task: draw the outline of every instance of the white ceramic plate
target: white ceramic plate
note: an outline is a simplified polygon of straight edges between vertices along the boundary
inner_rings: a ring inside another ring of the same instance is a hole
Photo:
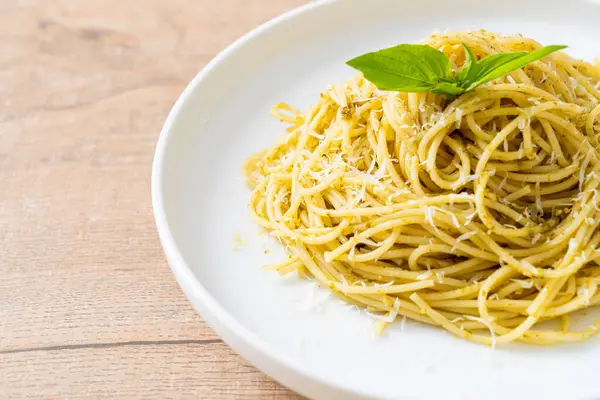
[[[506,33],[522,33],[546,44],[568,44],[570,55],[591,59],[600,54],[600,6],[581,0],[488,0],[338,0],[311,4],[273,20],[243,37],[215,58],[189,85],[171,112],[159,139],[153,170],[153,204],[160,236],[172,270],[188,298],[210,325],[236,351],[277,380],[303,394],[313,398],[480,399],[600,399],[600,385],[597,380],[600,341],[596,340],[574,345],[540,348],[516,345],[494,350],[463,341],[441,330],[410,322],[395,325],[375,340],[370,317],[327,297],[327,292],[295,277],[280,278],[276,273],[264,271],[260,267],[283,256],[278,244],[259,232],[247,214],[248,191],[239,171],[243,160],[252,153],[272,144],[285,127],[268,116],[270,106],[282,100],[305,109],[329,83],[346,80],[353,72],[343,63],[353,56],[382,47],[419,41],[435,30],[484,29]]]

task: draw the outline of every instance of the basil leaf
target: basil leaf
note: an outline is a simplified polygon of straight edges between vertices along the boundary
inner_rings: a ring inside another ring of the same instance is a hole
[[[348,65],[362,72],[365,78],[382,90],[390,90],[408,92],[429,92],[439,83],[445,81],[452,82],[452,71],[449,59],[445,54],[427,45],[417,45],[404,44],[384,49],[374,52],[364,54],[347,62]]]
[[[479,75],[480,68],[475,57],[469,47],[464,43],[462,43],[465,53],[465,63],[461,69],[456,73],[454,79],[460,83],[464,83],[468,82],[470,84],[472,80],[472,77]]]
[[[476,63],[476,68],[472,69],[472,72],[468,74],[462,82],[462,85],[470,90],[480,85],[489,81],[505,75],[512,71],[502,73],[494,78],[483,81],[484,78],[508,63],[520,59],[528,54],[527,52],[515,52],[513,53],[502,53],[489,56]]]
[[[348,65],[362,72],[365,78],[382,90],[386,90],[406,92],[429,92],[445,95],[452,98],[471,90],[478,86],[517,70],[554,52],[567,47],[556,45],[544,47],[532,52],[520,52],[496,54],[477,61],[469,47],[463,43],[465,51],[465,64],[453,77],[451,64],[449,59],[444,53],[426,45],[416,45],[404,44],[361,55],[347,62]]]
[[[566,48],[568,46],[554,45],[551,46],[547,46],[532,52],[526,52],[504,53],[497,54],[484,58],[477,62],[478,68],[476,75],[469,73],[464,82],[467,92],[476,87],[508,74],[544,57],[552,53]]]
[[[440,82],[431,89],[431,92],[437,94],[453,96],[457,96],[467,91],[464,88],[460,87],[457,82]]]

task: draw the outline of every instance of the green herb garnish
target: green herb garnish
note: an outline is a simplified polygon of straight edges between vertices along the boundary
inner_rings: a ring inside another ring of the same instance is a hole
[[[377,86],[380,90],[410,92],[430,92],[447,96],[452,98],[472,90],[478,86],[503,76],[521,68],[552,53],[563,49],[568,46],[556,45],[547,46],[532,52],[519,52],[495,54],[477,61],[468,46],[463,43],[466,55],[466,61],[463,67],[453,75],[451,63],[448,57],[442,52],[427,45],[420,45],[404,44],[364,54],[350,60],[346,64],[358,70],[364,74],[365,78]]]

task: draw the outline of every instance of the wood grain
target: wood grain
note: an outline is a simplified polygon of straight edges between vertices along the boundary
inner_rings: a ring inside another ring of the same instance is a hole
[[[0,398],[293,398],[298,397],[252,367],[221,342],[194,311],[183,296],[168,270],[155,230],[150,201],[150,168],[157,136],[168,111],[185,85],[218,51],[251,28],[273,16],[305,2],[301,0],[39,0],[5,0],[0,2],[0,299]]]

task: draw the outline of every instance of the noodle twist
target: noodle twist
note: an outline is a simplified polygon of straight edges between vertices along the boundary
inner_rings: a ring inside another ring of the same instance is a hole
[[[314,105],[304,112],[282,103],[272,108],[272,115],[290,126],[274,147],[249,157],[243,168],[252,192],[250,206],[252,217],[285,245],[289,258],[273,267],[283,274],[295,271],[302,277],[312,278],[349,303],[362,306],[379,319],[379,329],[400,316],[442,327],[462,338],[491,346],[516,341],[539,344],[584,340],[598,333],[600,321],[577,332],[570,329],[569,314],[600,303],[600,197],[597,190],[600,183],[600,67],[556,53],[450,101],[436,94],[383,92],[360,76],[327,88]],[[481,31],[434,34],[423,42],[447,54],[456,69],[466,60],[462,44],[466,43],[478,59],[501,52],[532,51],[542,47],[533,39]],[[539,323],[556,319],[557,325]]]

